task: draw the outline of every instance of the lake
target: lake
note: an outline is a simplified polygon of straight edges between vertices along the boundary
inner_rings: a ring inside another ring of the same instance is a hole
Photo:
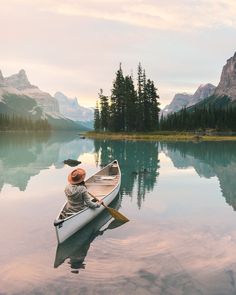
[[[236,142],[186,142],[120,141],[83,139],[76,134],[56,134],[49,135],[0,135],[0,211],[1,229],[0,246],[0,294],[129,294],[142,295],[151,294],[176,295],[215,294],[220,295],[236,293]],[[67,176],[74,168],[64,165],[63,161],[68,158],[80,160],[89,177],[102,166],[115,159],[119,161],[122,173],[122,182],[120,192],[112,205],[131,220],[120,226],[105,212],[86,227],[60,246],[58,246],[53,222],[65,200],[64,189],[67,182]]]

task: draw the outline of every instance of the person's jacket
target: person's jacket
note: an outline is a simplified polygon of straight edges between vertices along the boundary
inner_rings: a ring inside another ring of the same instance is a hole
[[[68,184],[65,189],[65,193],[67,197],[67,201],[66,210],[68,212],[76,212],[81,210],[85,208],[86,206],[92,208],[96,208],[101,206],[95,202],[94,203],[91,199],[91,197],[88,192],[86,187],[82,185],[78,185]]]

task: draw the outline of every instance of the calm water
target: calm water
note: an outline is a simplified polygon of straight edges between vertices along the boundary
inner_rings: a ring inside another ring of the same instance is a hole
[[[1,223],[0,248],[0,294],[133,294],[137,295],[156,294],[190,295],[201,294],[236,294],[236,143],[168,143],[79,139],[79,135],[59,135],[35,137],[0,135],[0,217]],[[122,170],[122,184],[120,193],[112,205],[129,218],[130,222],[120,226],[105,213],[58,248],[53,225],[53,221],[65,200],[63,192],[68,174],[73,168],[63,164],[63,159],[79,159],[89,176],[100,169],[100,165],[104,165],[114,159],[118,159]]]

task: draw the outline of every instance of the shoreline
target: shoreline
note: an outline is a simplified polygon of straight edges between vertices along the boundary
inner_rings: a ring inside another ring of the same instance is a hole
[[[101,139],[124,140],[144,140],[167,141],[192,141],[196,142],[207,141],[236,141],[236,136],[230,135],[200,135],[192,133],[169,133],[145,133],[147,134],[141,133],[128,133],[103,132],[93,132],[90,131],[83,134],[88,138]]]

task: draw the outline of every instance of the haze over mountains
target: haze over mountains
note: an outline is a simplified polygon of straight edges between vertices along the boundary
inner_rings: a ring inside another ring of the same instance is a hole
[[[94,117],[94,110],[91,108],[87,108],[82,106],[78,103],[78,99],[76,97],[72,99],[67,97],[66,95],[60,92],[56,92],[54,96],[58,102],[59,103],[59,107],[60,113],[64,115],[66,117],[74,121],[78,121],[78,117],[80,121],[92,121]]]
[[[65,96],[63,104],[57,98],[52,96],[48,93],[41,90],[36,86],[32,85],[29,81],[25,71],[20,69],[19,73],[12,75],[9,77],[3,77],[1,70],[0,73],[0,113],[15,114],[22,116],[28,116],[34,119],[47,119],[54,129],[83,129],[87,130],[86,123],[82,124],[82,122],[93,120],[93,110],[91,109],[79,106],[76,98],[76,102],[71,100],[74,105],[74,109],[68,109],[65,113],[65,104],[70,105],[70,99]]]
[[[189,107],[194,105],[213,94],[216,88],[217,87],[213,85],[209,83],[204,85],[200,85],[193,95],[192,94],[184,93],[176,93],[171,103],[165,107],[162,111],[162,114],[165,116],[171,113],[176,112],[180,110],[185,107]]]
[[[47,119],[54,129],[76,129],[87,130],[93,128],[93,122],[94,110],[91,108],[87,108],[80,105],[77,98],[69,98],[61,92],[56,92],[54,97],[48,93],[43,91],[38,87],[30,83],[24,70],[20,70],[18,73],[5,78],[0,70],[0,113],[11,114],[16,114],[20,116],[29,116],[34,119]],[[176,112],[184,108],[190,108],[193,106],[198,106],[211,105],[219,108],[223,108],[236,105],[236,53],[230,58],[229,58],[223,68],[220,81],[217,87],[209,83],[199,86],[194,94],[182,93],[177,93],[170,104],[165,107],[161,112],[164,116]]]
[[[192,106],[205,105],[210,105],[223,108],[229,106],[234,106],[236,103],[236,53],[230,58],[229,58],[223,68],[221,76],[220,81],[217,87],[209,83],[204,85],[200,85],[194,94],[180,93],[176,94],[170,104],[165,107],[162,111],[163,116],[176,112],[184,108],[188,108]]]

